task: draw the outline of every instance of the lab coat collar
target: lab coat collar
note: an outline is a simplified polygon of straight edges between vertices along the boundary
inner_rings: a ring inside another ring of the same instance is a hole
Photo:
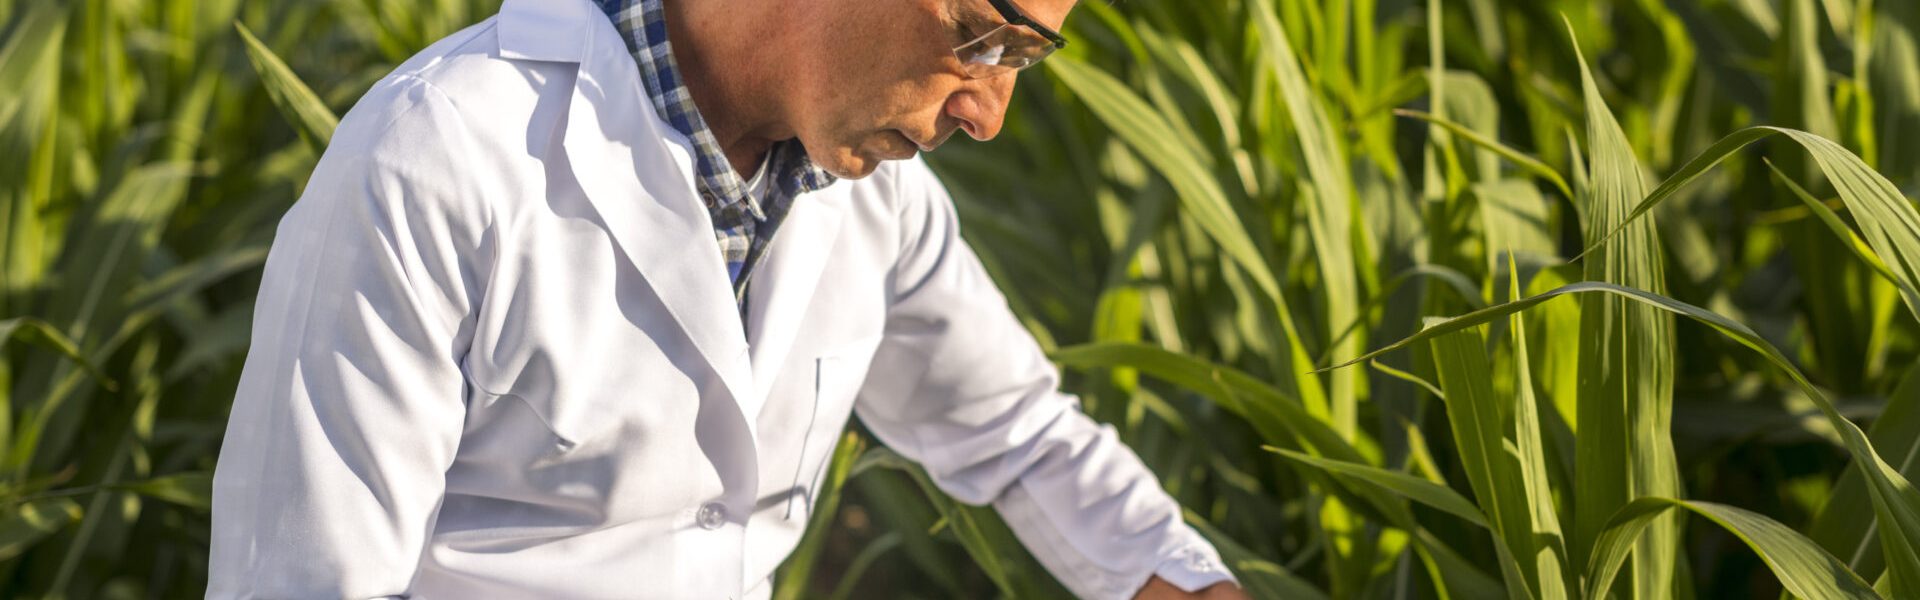
[[[572,15],[573,10],[546,9],[552,5],[571,4],[588,18],[575,41],[584,46],[569,109],[563,145],[575,176],[616,242],[721,379],[728,394],[737,402],[750,435],[754,431],[752,373],[744,330],[707,213],[694,188],[692,149],[687,139],[666,127],[646,100],[636,67],[604,15],[583,12],[592,6],[583,0],[509,0],[508,4],[538,4],[540,9],[513,14],[530,19],[503,18],[502,28],[511,22],[529,36],[543,38],[567,36],[572,26],[554,15]],[[564,56],[566,43],[541,41],[515,48],[532,56]],[[510,37],[502,33],[502,51],[506,53]],[[553,31],[540,29],[555,24]]]
[[[798,197],[759,270],[746,319],[754,336],[750,347],[713,234],[711,219],[695,192],[693,150],[690,140],[666,126],[645,96],[635,64],[605,16],[586,0],[505,0],[499,24],[500,54],[524,59],[580,63],[563,143],[574,174],[617,242],[725,384],[751,435],[757,428],[757,415],[790,351],[840,227],[840,214],[848,197],[843,187],[834,186]]]
[[[506,0],[502,6],[497,23],[501,58],[558,62],[584,62],[591,45],[591,34],[597,21],[605,22],[605,18],[591,2],[580,0]]]

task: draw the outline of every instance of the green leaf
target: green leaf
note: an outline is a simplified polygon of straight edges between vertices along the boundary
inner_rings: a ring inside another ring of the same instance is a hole
[[[1456,122],[1420,111],[1404,109],[1395,109],[1394,114],[1424,121],[1442,128],[1466,141],[1506,159],[1522,169],[1552,183],[1565,197],[1571,199],[1576,197],[1564,177],[1556,170],[1538,159],[1514,149],[1492,138],[1474,131]]]
[[[129,291],[125,303],[131,312],[140,312],[164,307],[172,302],[199,292],[209,286],[235,274],[265,264],[268,248],[264,245],[252,245],[219,252],[213,255],[173,269]]]
[[[117,484],[113,486],[135,493],[195,509],[211,510],[212,472],[189,472],[150,479],[142,481]]]
[[[1853,48],[1867,60],[1865,79],[1872,85],[1868,93],[1872,107],[1873,136],[1879,147],[1878,165],[1911,193],[1920,183],[1920,173],[1911,167],[1920,163],[1920,6],[1900,0],[1881,0],[1873,6],[1871,42]]]
[[[1385,488],[1411,500],[1460,517],[1470,523],[1483,527],[1490,527],[1485,517],[1473,503],[1449,488],[1409,474],[1379,468],[1368,465],[1326,459],[1271,446],[1262,446],[1267,450],[1301,463],[1327,472],[1338,479],[1352,478]]]
[[[16,22],[0,51],[0,124],[12,123],[20,107],[33,91],[41,88],[51,69],[58,69],[59,52],[67,26],[67,7],[64,3],[46,2],[32,4],[29,11]]]
[[[1553,495],[1545,449],[1547,444],[1539,413],[1539,400],[1535,397],[1524,317],[1516,315],[1509,318],[1513,348],[1514,398],[1511,407],[1514,433],[1510,447],[1523,488],[1524,502],[1529,520],[1530,555],[1518,555],[1518,559],[1531,566],[1537,577],[1536,585],[1542,597],[1551,600],[1569,598],[1568,588],[1577,588],[1577,581],[1569,579],[1574,573],[1566,563],[1568,556]],[[1508,253],[1509,294],[1514,298],[1521,297],[1518,270],[1512,254]]]
[[[1811,599],[1876,599],[1881,597],[1872,587],[1837,559],[1800,534],[1761,514],[1722,504],[1645,496],[1625,506],[1610,519],[1599,540],[1588,568],[1588,598],[1606,598],[1613,580],[1634,543],[1655,520],[1674,508],[1683,508],[1705,517],[1739,537],[1764,561],[1792,596]]]
[[[1586,252],[1590,253],[1613,236],[1744,147],[1773,136],[1783,136],[1802,146],[1832,183],[1848,207],[1868,244],[1896,278],[1895,282],[1911,314],[1920,319],[1920,214],[1890,181],[1870,168],[1854,154],[1830,140],[1802,131],[1772,127],[1753,127],[1725,137],[1678,170],[1636,206],[1626,219],[1611,227],[1607,236],[1589,242]]]
[[[1650,159],[1656,167],[1664,168],[1672,162],[1672,152],[1680,145],[1675,143],[1682,103],[1688,100],[1687,88],[1697,73],[1697,51],[1684,22],[1668,6],[1666,0],[1633,0],[1631,7],[1641,13],[1658,34],[1657,50],[1647,53],[1659,57],[1654,71],[1658,76],[1658,85],[1648,107],[1643,108],[1645,137],[1651,155]],[[1654,45],[1650,38],[1646,45]]]
[[[244,42],[247,54],[269,95],[286,120],[292,125],[317,156],[324,152],[339,119],[291,69],[244,25],[236,21],[234,26]]]
[[[1061,349],[1049,355],[1064,367],[1093,368],[1127,367],[1201,393],[1246,420],[1272,444],[1298,444],[1321,456],[1348,463],[1365,463],[1365,458],[1326,423],[1308,414],[1304,408],[1272,387],[1243,372],[1143,344],[1099,343]],[[1437,581],[1464,591],[1483,590],[1495,585],[1469,566],[1452,550],[1431,535],[1416,535],[1424,559],[1430,562]],[[1357,481],[1365,486],[1348,486],[1362,502],[1387,515],[1395,525],[1411,531],[1423,531],[1402,504],[1393,501],[1369,482]]]
[[[904,460],[885,460],[881,464],[903,467],[938,511],[945,526],[952,531],[968,554],[1007,598],[1046,598],[1061,597],[1066,593],[1053,578],[1035,561],[991,508],[963,504],[953,499],[940,490],[923,468]],[[894,454],[890,449],[875,448],[867,454]]]
[[[1455,444],[1470,485],[1496,536],[1503,540],[1503,572],[1509,575],[1509,590],[1541,590],[1545,596],[1546,584],[1559,591],[1562,571],[1557,567],[1558,548],[1542,547],[1546,539],[1536,533],[1533,502],[1536,498],[1528,486],[1516,453],[1510,451],[1506,414],[1515,413],[1516,399],[1495,394],[1492,378],[1494,371],[1485,351],[1485,341],[1477,329],[1467,329],[1432,339],[1432,355],[1448,400],[1445,406]],[[1541,555],[1554,564],[1547,573],[1542,573]]]
[[[1069,56],[1057,56],[1045,62],[1050,72],[1070,91],[1173,186],[1185,211],[1184,216],[1196,223],[1233,263],[1237,265],[1274,304],[1284,337],[1279,364],[1290,364],[1303,370],[1312,366],[1298,335],[1290,309],[1271,267],[1261,254],[1209,167],[1200,156],[1182,150],[1182,143],[1166,134],[1171,129],[1164,118],[1117,79]],[[1283,371],[1281,386],[1309,405],[1321,403],[1323,393],[1316,378],[1294,379],[1293,370]]]
[[[1644,200],[1606,236],[1591,242],[1590,251],[1738,150],[1769,136],[1784,136],[1803,147],[1836,188],[1874,252],[1889,269],[1911,314],[1920,318],[1920,314],[1920,214],[1885,177],[1867,167],[1859,158],[1830,140],[1806,132],[1778,128],[1761,127],[1744,130],[1724,138],[1683,167]],[[1847,423],[1839,428],[1860,468],[1866,472],[1877,515],[1884,527],[1880,532],[1888,559],[1892,589],[1901,592],[1920,588],[1920,495],[1891,467],[1872,454],[1867,439],[1853,424]],[[1823,412],[1838,416],[1821,397]]]
[[[848,566],[840,574],[841,578],[827,600],[846,600],[851,598],[855,586],[876,561],[902,544],[904,537],[900,532],[894,531],[885,534],[871,541],[856,554]]]
[[[1575,486],[1574,539],[1575,561],[1617,508],[1639,496],[1682,496],[1670,432],[1674,370],[1672,316],[1613,297],[1597,295],[1582,298],[1580,377],[1575,458],[1580,484]],[[1630,144],[1599,91],[1598,85],[1576,43],[1575,53],[1580,62],[1587,119],[1590,188],[1585,199],[1587,240],[1593,241],[1625,219],[1634,202],[1645,196],[1646,178]],[[1613,283],[1658,294],[1665,293],[1664,253],[1652,218],[1636,222],[1584,261],[1585,279]],[[1678,518],[1656,519],[1633,553],[1635,593],[1642,597],[1660,597],[1671,593],[1680,534]]]
[[[833,528],[844,486],[859,458],[865,453],[865,440],[858,433],[850,431],[843,434],[834,451],[826,478],[822,481],[818,503],[811,511],[806,532],[798,545],[781,566],[772,598],[788,600],[805,597],[816,565],[823,554],[828,535]]]
[[[1858,470],[1850,469],[1842,473],[1809,530],[1809,536],[1864,577],[1874,577],[1884,572],[1885,564],[1879,543],[1876,520],[1871,499]],[[1906,371],[1867,432],[1873,446],[1891,460],[1894,468],[1910,479],[1920,474],[1920,365],[1915,365]]]
[[[1827,204],[1818,200],[1769,161],[1762,159],[1778,181],[1790,191],[1809,211],[1853,252],[1865,264],[1895,286],[1905,286],[1900,277],[1892,273],[1880,259],[1873,254],[1873,249],[1849,228]]]
[[[10,560],[22,554],[44,539],[80,519],[82,511],[78,504],[69,498],[51,498],[9,506],[10,514],[0,521],[0,560]]]
[[[1429,278],[1441,283],[1454,292],[1463,303],[1475,309],[1484,308],[1486,304],[1481,298],[1477,285],[1465,275],[1457,270],[1445,266],[1433,264],[1418,264],[1401,271],[1382,284],[1380,292],[1372,297],[1360,309],[1359,314],[1365,315],[1387,302],[1400,287],[1417,278]],[[1357,321],[1334,337],[1336,344],[1366,325],[1366,321]],[[1327,354],[1315,363],[1321,365],[1328,364],[1333,357]]]
[[[1462,315],[1433,325],[1409,337],[1334,368],[1341,368],[1442,335],[1481,325],[1519,312],[1564,295],[1603,293],[1624,298],[1700,322],[1755,351],[1789,377],[1815,404],[1840,435],[1845,448],[1852,455],[1855,467],[1863,474],[1880,524],[1879,530],[1896,590],[1902,590],[1902,570],[1910,574],[1920,571],[1920,560],[1915,560],[1915,550],[1920,545],[1920,494],[1905,477],[1877,454],[1863,431],[1841,414],[1830,399],[1817,387],[1778,349],[1745,325],[1699,307],[1645,291],[1602,282],[1579,282],[1527,298]],[[1584,435],[1589,425],[1583,422],[1580,431]]]
[[[1056,350],[1048,356],[1065,368],[1132,368],[1146,374],[1198,392],[1247,421],[1270,443],[1298,443],[1320,455],[1351,462],[1363,462],[1360,453],[1326,423],[1310,415],[1300,403],[1272,386],[1244,372],[1145,344],[1110,342],[1080,345]]]
[[[66,3],[38,2],[16,21],[0,47],[0,154],[8,158],[0,163],[0,315],[16,315],[25,312],[19,304],[49,280],[61,240],[52,200],[59,189],[56,173],[67,170],[58,157],[63,126],[61,99],[66,90],[61,77],[62,47],[67,28]],[[73,169],[76,180],[83,170]]]
[[[1354,309],[1361,303],[1353,252],[1353,184],[1334,124],[1304,76],[1287,36],[1268,2],[1250,2],[1254,24],[1261,37],[1260,47],[1277,81],[1298,140],[1311,186],[1304,187],[1302,201],[1307,211],[1307,227],[1321,271],[1321,287],[1325,295],[1325,322],[1329,332],[1340,330],[1357,321],[1363,314]],[[1351,440],[1356,433],[1358,405],[1357,374],[1333,375],[1329,392],[1333,426],[1345,437]],[[1329,353],[1337,361],[1360,353],[1364,341],[1357,336],[1342,336]]]
[[[103,372],[90,360],[81,353],[77,344],[46,322],[37,319],[22,317],[12,319],[0,320],[0,344],[12,341],[34,344],[54,351],[72,361],[104,388],[110,391],[118,389],[117,383]]]
[[[1270,386],[1246,373],[1147,345],[1127,343],[1098,343],[1059,349],[1049,356],[1066,368],[1134,368],[1145,374],[1197,391],[1244,418],[1274,446],[1295,442],[1319,456],[1349,464],[1365,464],[1366,459],[1324,422],[1309,415],[1303,408]],[[1392,525],[1413,533],[1417,549],[1437,582],[1466,598],[1484,597],[1490,589],[1497,593],[1499,585],[1414,520],[1411,512],[1371,482],[1356,478],[1345,483],[1360,501],[1383,514]]]

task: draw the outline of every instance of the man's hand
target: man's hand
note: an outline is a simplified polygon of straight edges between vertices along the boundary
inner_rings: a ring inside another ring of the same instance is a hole
[[[1197,592],[1185,592],[1157,576],[1152,577],[1136,595],[1135,600],[1191,599],[1210,600],[1244,600],[1248,598],[1242,589],[1231,582],[1223,581],[1202,589]]]

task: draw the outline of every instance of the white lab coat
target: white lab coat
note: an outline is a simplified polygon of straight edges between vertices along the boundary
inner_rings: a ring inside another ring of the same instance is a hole
[[[1057,374],[959,236],[952,201],[921,161],[899,162],[798,198],[754,281],[744,330],[704,207],[695,192],[690,142],[656,117],[631,58],[607,19],[587,0],[507,0],[500,15],[433,44],[373,87],[343,119],[300,200],[281,221],[265,267],[251,342],[214,479],[210,598],[751,598],[768,596],[771,573],[799,541],[834,445],[852,413],[961,502],[994,505],[1045,566],[1079,596],[1127,598],[1153,573],[1188,589],[1228,578],[1213,548],[1181,521],[1179,509],[1135,455],[1056,390]]]

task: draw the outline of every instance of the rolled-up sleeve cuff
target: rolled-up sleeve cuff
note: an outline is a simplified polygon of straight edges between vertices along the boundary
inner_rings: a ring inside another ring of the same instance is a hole
[[[1172,555],[1163,559],[1153,574],[1185,592],[1195,592],[1224,581],[1238,584],[1237,580],[1226,567],[1214,547],[1202,544],[1196,544],[1181,548]]]
[[[993,503],[1012,530],[1040,563],[1077,597],[1099,600],[1131,600],[1155,574],[1184,591],[1196,591],[1221,581],[1237,581],[1228,570],[1215,548],[1189,526],[1177,521],[1167,524],[1162,542],[1146,546],[1166,549],[1144,556],[1106,547],[1099,561],[1076,548],[1060,532],[1021,485],[1014,485]]]

